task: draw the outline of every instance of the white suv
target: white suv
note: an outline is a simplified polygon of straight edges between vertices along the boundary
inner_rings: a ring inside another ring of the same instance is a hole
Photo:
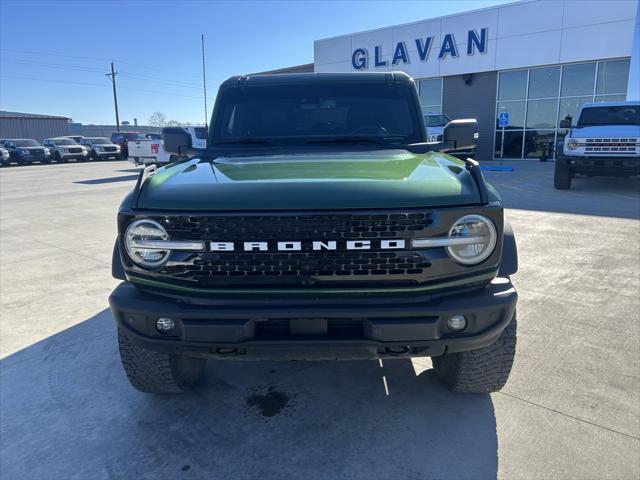
[[[44,140],[43,145],[51,150],[52,159],[60,163],[64,163],[70,160],[74,159],[78,161],[85,161],[89,158],[87,149],[79,144],[74,140],[66,137],[60,137],[58,138],[48,138]]]
[[[559,143],[555,167],[554,186],[558,189],[570,189],[572,178],[578,174],[590,176],[627,176],[640,175],[640,102],[609,102],[587,103],[581,107],[575,127],[570,117],[560,121],[560,127],[570,129],[563,141]]]
[[[109,160],[111,159],[116,160],[120,158],[121,149],[120,146],[113,143],[108,139],[103,137],[85,137],[80,140],[80,144],[88,150],[90,158],[93,160]]]

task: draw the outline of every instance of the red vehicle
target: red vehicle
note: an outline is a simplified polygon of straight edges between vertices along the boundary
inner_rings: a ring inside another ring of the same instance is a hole
[[[129,155],[128,146],[129,141],[137,141],[144,140],[148,141],[148,138],[140,132],[127,131],[129,132],[116,132],[112,133],[111,138],[111,142],[120,146],[121,148],[121,158],[128,159]]]

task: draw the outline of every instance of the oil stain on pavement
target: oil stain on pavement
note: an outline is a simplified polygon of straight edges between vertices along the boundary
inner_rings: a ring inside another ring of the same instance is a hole
[[[266,391],[262,388],[253,389],[252,393],[245,398],[246,405],[255,412],[265,417],[273,417],[283,413],[287,415],[291,415],[292,403],[295,396],[279,390],[275,387],[271,386]]]

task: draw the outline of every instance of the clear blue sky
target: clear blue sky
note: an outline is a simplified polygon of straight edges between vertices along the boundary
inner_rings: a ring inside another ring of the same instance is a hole
[[[111,83],[105,75],[111,59],[116,62],[120,119],[132,121],[135,116],[143,125],[154,111],[161,111],[170,118],[183,122],[203,122],[204,114],[201,85],[200,33],[205,34],[209,108],[213,103],[219,83],[229,76],[313,62],[313,40],[424,19],[505,3],[505,0],[383,1],[193,1],[58,1],[0,0],[0,109],[6,110],[67,116],[84,123],[114,123]]]

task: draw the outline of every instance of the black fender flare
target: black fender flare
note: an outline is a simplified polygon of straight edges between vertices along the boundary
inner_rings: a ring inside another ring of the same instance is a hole
[[[501,277],[507,277],[517,272],[518,268],[518,262],[517,247],[514,233],[511,224],[506,218],[504,224],[503,236],[502,255],[501,262],[498,275]]]
[[[124,268],[122,261],[118,238],[117,237],[114,246],[112,256],[112,276],[117,279],[122,280],[126,280]]]

